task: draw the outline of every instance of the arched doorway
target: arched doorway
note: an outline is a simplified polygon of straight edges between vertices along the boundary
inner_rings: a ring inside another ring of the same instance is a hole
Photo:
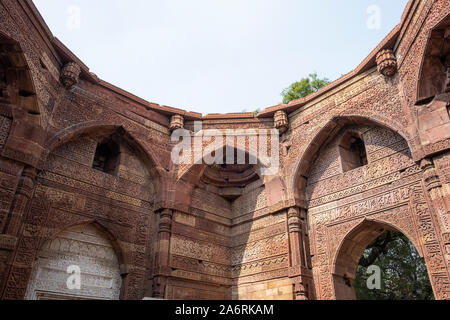
[[[39,252],[33,271],[26,295],[26,300],[119,300],[122,281],[119,269],[118,258],[112,244],[106,235],[93,224],[74,227],[66,230],[54,239],[47,242]],[[80,285],[77,289],[76,281],[72,282],[69,278],[80,271]]]
[[[365,220],[348,234],[343,241],[338,251],[334,266],[333,280],[336,300],[377,299],[393,300],[398,299],[410,300],[420,296],[428,296],[412,291],[416,290],[431,291],[430,295],[433,295],[425,264],[411,240],[399,230],[387,224],[371,220]],[[423,279],[409,279],[409,275]],[[424,288],[412,288],[421,284]],[[407,266],[413,262],[417,265]],[[415,268],[415,270],[407,270],[407,268]],[[406,287],[400,288],[401,284]],[[393,292],[397,290],[402,292]]]

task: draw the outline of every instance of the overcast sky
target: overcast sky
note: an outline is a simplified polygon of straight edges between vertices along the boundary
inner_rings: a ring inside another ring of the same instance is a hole
[[[408,0],[154,0],[33,0],[54,34],[86,64],[100,78],[149,101],[205,114],[250,111],[275,105],[281,102],[281,91],[295,81],[315,71],[321,76],[334,80],[355,68],[399,22]]]

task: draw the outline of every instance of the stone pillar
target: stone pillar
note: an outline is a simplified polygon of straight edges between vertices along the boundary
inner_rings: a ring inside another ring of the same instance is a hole
[[[429,193],[433,206],[437,215],[438,221],[442,235],[442,239],[444,243],[444,247],[450,248],[450,205],[446,199],[446,195],[441,182],[439,176],[435,167],[432,159],[423,159],[421,162],[421,168],[424,172],[423,180],[426,188]],[[450,265],[450,250],[449,252],[445,252],[447,265]]]
[[[297,300],[307,300],[312,299],[312,270],[309,249],[309,243],[306,219],[306,210],[298,207],[293,207],[288,210],[288,225],[290,254],[290,263],[289,276],[293,282],[294,292],[294,298]]]
[[[29,202],[32,196],[35,183],[35,179],[38,172],[36,168],[29,166],[25,166],[22,173],[11,208],[6,224],[3,228],[2,233],[15,237],[17,237],[19,233],[22,222],[22,220]]]
[[[167,280],[171,273],[169,264],[170,246],[170,242],[172,231],[172,226],[173,210],[169,209],[161,209],[158,214],[160,215],[158,235],[158,240],[156,256],[155,255],[156,262],[156,266],[154,272],[154,278],[153,285],[152,294],[154,298],[164,299],[166,290]]]

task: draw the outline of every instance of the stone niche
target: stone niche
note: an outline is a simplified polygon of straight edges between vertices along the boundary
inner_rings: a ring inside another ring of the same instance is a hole
[[[384,49],[379,52],[376,57],[377,66],[378,70],[382,75],[387,76],[393,76],[396,74],[398,67],[397,60],[393,50],[389,49]]]

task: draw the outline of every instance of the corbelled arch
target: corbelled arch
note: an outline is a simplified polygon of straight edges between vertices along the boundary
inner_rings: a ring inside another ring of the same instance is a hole
[[[208,279],[208,285],[214,284],[209,290],[218,290],[220,299],[248,299],[251,295],[244,292],[244,287],[254,285],[249,283],[234,282],[229,280],[249,277],[248,270],[250,264],[266,264],[273,259],[280,259],[285,264],[288,260],[288,236],[286,232],[287,214],[282,208],[271,208],[271,204],[279,201],[284,195],[285,188],[278,174],[269,175],[274,172],[263,172],[270,164],[256,154],[255,150],[224,143],[215,150],[227,148],[231,151],[244,153],[246,157],[246,164],[242,166],[229,165],[224,168],[219,164],[200,163],[180,166],[180,173],[175,185],[173,199],[173,225],[171,234],[162,239],[161,243],[170,242],[169,248],[162,248],[160,256],[169,256],[159,266],[175,269],[186,269],[177,261],[189,261],[203,269],[205,265],[217,266],[222,278],[227,280],[218,286],[217,281]],[[222,173],[221,169],[233,171],[233,178],[229,179],[230,185],[211,178],[209,170]],[[292,288],[291,280],[283,275],[283,280],[267,279],[276,287]],[[193,248],[201,247],[206,249],[192,251],[185,244],[191,242],[193,237],[200,240]],[[263,234],[262,226],[271,229],[261,239],[252,237],[252,232],[257,229],[259,234]],[[277,247],[279,252],[283,252],[283,258],[273,258],[274,252],[268,253],[268,247]],[[258,172],[258,179],[246,180],[248,169],[253,173]],[[172,298],[173,285],[169,284],[166,288],[166,297]],[[172,216],[166,213],[161,214],[167,225]],[[190,235],[187,231],[195,232],[193,226],[197,228],[199,235]],[[205,269],[204,273],[217,275],[216,271]],[[272,219],[277,221],[276,225],[267,226]],[[252,248],[263,246],[258,253]],[[255,160],[248,166],[250,157]]]
[[[56,239],[59,235],[69,229],[85,226],[91,226],[95,228],[101,232],[104,236],[111,244],[114,249],[116,255],[118,259],[119,264],[122,268],[121,272],[125,273],[130,261],[129,257],[126,254],[124,249],[118,240],[118,235],[110,228],[102,222],[96,219],[83,219],[82,221],[78,221],[74,222],[69,220],[66,224],[59,225],[57,228],[49,230],[48,234],[46,234],[45,239],[39,239],[37,246],[41,251],[46,242]]]
[[[182,180],[197,183],[200,178],[196,175],[201,173],[208,165],[202,161],[202,163],[195,163],[187,164],[179,166],[178,170],[177,179],[178,181]],[[251,150],[244,150],[241,148],[232,145],[225,143],[211,152],[216,152],[221,149],[232,150],[232,149],[236,152],[240,152],[245,154],[247,160],[250,156],[252,159],[256,159],[256,169],[259,173],[266,167],[265,165],[258,156],[258,154]]]
[[[414,153],[415,147],[411,134],[399,123],[382,115],[370,115],[352,114],[348,114],[335,116],[325,123],[326,124],[317,131],[302,154],[298,159],[294,167],[295,172],[290,177],[288,181],[288,189],[292,197],[299,203],[306,201],[306,180],[313,164],[318,155],[321,148],[333,139],[338,132],[346,126],[353,125],[373,125],[385,128],[397,133],[405,139],[411,152]]]

